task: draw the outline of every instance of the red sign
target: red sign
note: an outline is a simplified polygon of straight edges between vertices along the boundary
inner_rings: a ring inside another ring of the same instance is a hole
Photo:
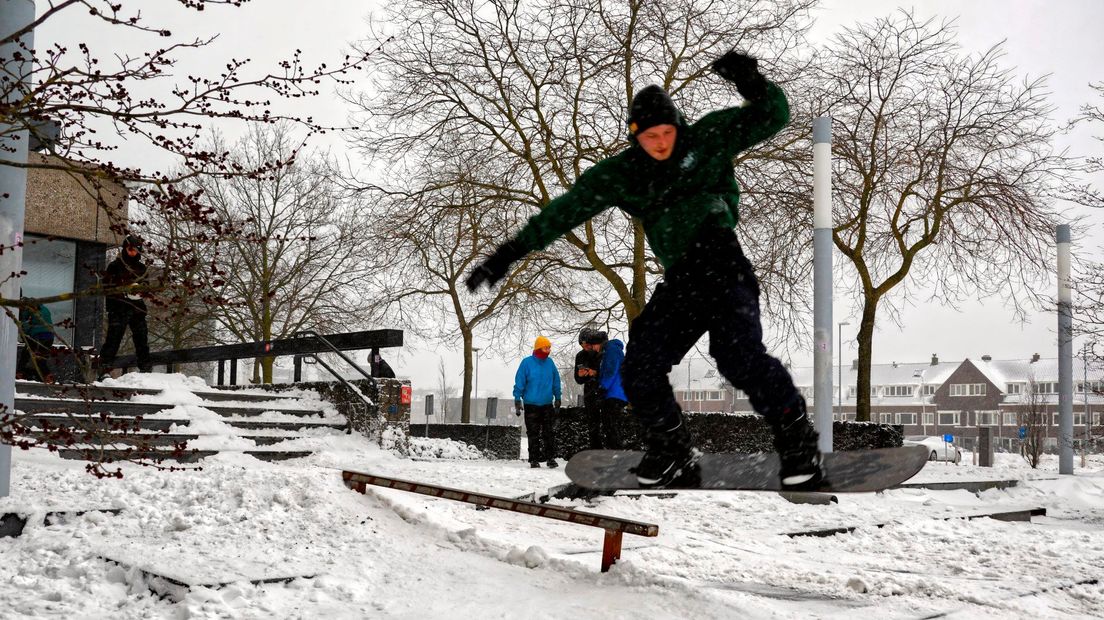
[[[411,386],[407,385],[402,385],[400,392],[400,403],[404,405],[410,405],[412,401],[412,393]]]

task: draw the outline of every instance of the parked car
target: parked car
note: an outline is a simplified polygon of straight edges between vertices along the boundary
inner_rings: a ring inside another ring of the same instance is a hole
[[[961,460],[961,450],[954,444],[945,443],[941,436],[912,436],[906,437],[903,441],[903,445],[922,445],[930,450],[929,460],[935,461],[939,460],[952,462],[958,464]]]

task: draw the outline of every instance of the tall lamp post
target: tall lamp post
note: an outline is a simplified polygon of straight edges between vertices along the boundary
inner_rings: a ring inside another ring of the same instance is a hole
[[[920,382],[919,393],[922,408],[921,417],[922,434],[927,436],[926,427],[926,396],[924,393],[924,369],[914,371],[914,377],[918,377]]]
[[[838,322],[838,332],[839,334],[837,342],[838,354],[838,384],[837,388],[838,394],[838,418],[841,422],[843,421],[842,398],[842,388],[843,384],[842,379],[842,327],[850,324],[848,321]]]

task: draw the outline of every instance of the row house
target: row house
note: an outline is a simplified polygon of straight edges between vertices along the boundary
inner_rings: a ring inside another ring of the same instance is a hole
[[[969,449],[976,440],[979,427],[991,427],[1000,447],[1011,450],[1018,445],[1021,425],[1032,424],[1043,426],[1048,447],[1056,448],[1058,431],[1058,359],[1042,359],[1038,354],[1021,360],[994,360],[985,354],[978,360],[967,359],[960,362],[942,362],[934,354],[928,363],[906,363],[874,364],[871,368],[871,420],[877,422],[902,425],[906,436],[953,435],[958,443]],[[685,361],[669,374],[678,402],[686,412],[753,412],[745,394],[726,383],[709,360],[695,358]],[[1099,440],[1104,432],[1104,374],[1098,369],[1085,372],[1083,360],[1075,358],[1073,413],[1075,445],[1092,436]],[[838,420],[855,420],[857,359],[849,367],[833,368],[833,417]],[[813,367],[790,368],[796,385],[813,408]]]

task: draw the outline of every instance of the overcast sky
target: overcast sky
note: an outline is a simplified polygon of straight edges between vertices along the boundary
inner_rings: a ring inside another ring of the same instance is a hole
[[[1005,40],[1006,64],[1025,76],[1048,75],[1058,122],[1074,117],[1079,106],[1096,98],[1088,83],[1104,81],[1104,41],[1099,32],[1104,19],[1104,2],[1097,0],[934,0],[898,3],[881,0],[824,0],[817,12],[812,41],[821,41],[843,26],[889,14],[897,6],[914,8],[917,16],[957,17],[960,43],[968,50],[981,50]],[[204,57],[217,64],[225,55],[248,56],[264,68],[287,55],[286,50],[300,48],[308,59],[333,63],[348,46],[348,42],[366,37],[365,15],[379,3],[342,0],[256,0],[236,10],[217,6],[202,14],[177,9],[174,2],[140,2],[144,16],[163,15],[176,31],[221,36]],[[933,352],[945,361],[990,354],[999,359],[1025,358],[1036,352],[1046,357],[1056,357],[1056,318],[1051,314],[1033,314],[1027,324],[1016,323],[1011,313],[996,300],[973,304],[959,312],[943,307],[924,306],[904,310],[902,327],[891,324],[883,312],[874,343],[874,362],[926,360]],[[436,386],[437,358],[442,354],[451,373],[457,375],[461,368],[460,352],[434,347],[432,352],[408,350],[390,360],[400,375],[411,376],[417,389]],[[35,33],[38,47],[54,41],[108,41],[98,33],[86,31],[82,18],[52,21]],[[480,360],[480,392],[508,394],[517,360]],[[309,113],[333,123],[343,122],[346,112],[336,97],[328,96],[311,101]],[[1096,237],[1081,243],[1096,252],[1104,239],[1104,216],[1088,213]],[[844,327],[842,354],[845,361],[855,356],[854,329]],[[811,364],[811,353],[776,351],[777,355],[802,365]],[[1086,129],[1070,138],[1072,145],[1099,149]],[[834,320],[857,322],[851,308],[836,306]],[[558,347],[575,349],[572,339],[557,342]],[[115,45],[116,29],[109,40]]]

